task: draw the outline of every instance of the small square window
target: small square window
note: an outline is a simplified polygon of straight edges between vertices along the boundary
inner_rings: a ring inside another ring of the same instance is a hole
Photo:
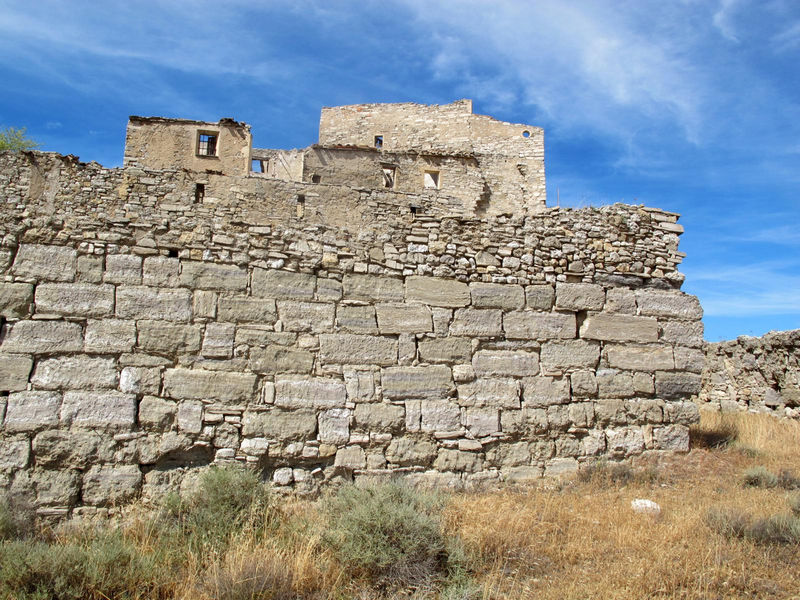
[[[321,176],[317,174],[313,174],[311,178],[313,184],[314,183],[320,183],[321,181]]]
[[[384,188],[394,188],[396,179],[396,166],[382,166],[383,178]]]
[[[430,189],[439,189],[440,181],[439,175],[439,171],[424,171],[424,187]]]
[[[380,149],[382,149],[383,143],[383,137],[382,135],[378,135],[374,137],[374,144],[375,148]]]
[[[209,133],[198,133],[197,155],[202,156],[216,156],[217,146],[217,135]]]

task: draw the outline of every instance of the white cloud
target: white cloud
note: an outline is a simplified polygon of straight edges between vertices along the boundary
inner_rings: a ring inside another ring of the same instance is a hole
[[[741,0],[721,0],[719,8],[714,14],[712,20],[713,24],[719,31],[722,36],[732,42],[739,42],[734,21],[735,13],[737,9],[741,4]]]

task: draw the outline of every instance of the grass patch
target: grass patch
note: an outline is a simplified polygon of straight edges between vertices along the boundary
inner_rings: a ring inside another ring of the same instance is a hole
[[[739,438],[738,420],[735,415],[724,415],[704,410],[701,414],[701,422],[690,427],[690,447],[697,448],[717,449],[732,446]]]
[[[781,469],[777,475],[763,466],[756,466],[745,471],[743,475],[743,481],[746,486],[762,488],[780,488],[788,490],[793,490],[800,489],[800,478],[795,477],[793,472],[787,469]]]
[[[15,496],[0,496],[0,541],[12,539],[17,539],[29,536],[35,531],[35,513],[33,507],[25,501]]]
[[[580,469],[577,476],[578,482],[604,486],[621,486],[631,484],[651,484],[657,482],[660,477],[658,472],[653,466],[635,468],[627,463],[611,462],[604,460],[599,460]]]

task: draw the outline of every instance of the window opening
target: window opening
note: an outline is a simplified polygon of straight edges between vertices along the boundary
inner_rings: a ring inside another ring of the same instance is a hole
[[[198,203],[202,202],[204,200],[205,190],[205,184],[197,183],[195,187],[195,202]]]
[[[531,134],[530,131],[526,130],[525,129],[522,133],[522,137],[527,138],[529,138]]]
[[[312,181],[312,183],[320,183],[321,181],[321,176],[317,174],[313,174],[311,179]]]
[[[303,218],[305,213],[305,195],[298,195],[296,202],[296,214],[297,218]]]
[[[382,135],[378,135],[374,137],[374,144],[375,148],[380,149],[382,149],[383,145],[383,137]]]
[[[396,179],[396,167],[389,165],[387,166],[382,166],[383,178],[383,183],[385,188],[394,188]]]
[[[177,258],[178,256],[178,250],[176,249],[169,249],[167,253],[167,256],[171,258]]]
[[[208,133],[198,133],[198,141],[197,154],[201,156],[216,156],[217,144],[217,135]]]
[[[439,189],[440,181],[439,175],[439,171],[424,171],[424,187],[430,189]]]
[[[252,159],[251,167],[251,171],[259,173],[266,173],[265,168],[264,161],[260,159]]]
[[[413,220],[416,216],[418,213],[418,207],[416,206],[411,205],[410,207],[410,211],[412,219]]]

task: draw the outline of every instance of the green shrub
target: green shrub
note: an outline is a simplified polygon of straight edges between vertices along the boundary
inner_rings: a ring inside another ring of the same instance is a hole
[[[381,585],[419,584],[445,572],[448,562],[447,542],[443,534],[440,514],[443,508],[443,498],[436,494],[421,492],[396,483],[362,488],[348,486],[341,488],[337,495],[329,498],[325,506],[329,524],[324,539],[340,563],[350,568],[357,577],[371,578]]]
[[[800,544],[800,518],[793,515],[776,515],[756,520],[748,529],[745,536],[758,543],[765,544]]]
[[[246,524],[258,528],[264,527],[269,521],[268,489],[254,472],[237,466],[211,468],[202,475],[197,489],[186,500],[182,500],[176,495],[169,495],[165,500],[162,511],[162,520],[177,527],[185,538],[191,549],[198,550],[204,547],[219,549],[223,547],[234,533],[243,529]]]
[[[726,509],[712,508],[706,513],[705,520],[706,524],[714,531],[727,537],[744,537],[751,521],[747,515],[739,511],[731,509]]]
[[[800,489],[800,478],[796,477],[791,470],[786,469],[782,469],[778,475],[778,486],[784,489],[791,490]]]

